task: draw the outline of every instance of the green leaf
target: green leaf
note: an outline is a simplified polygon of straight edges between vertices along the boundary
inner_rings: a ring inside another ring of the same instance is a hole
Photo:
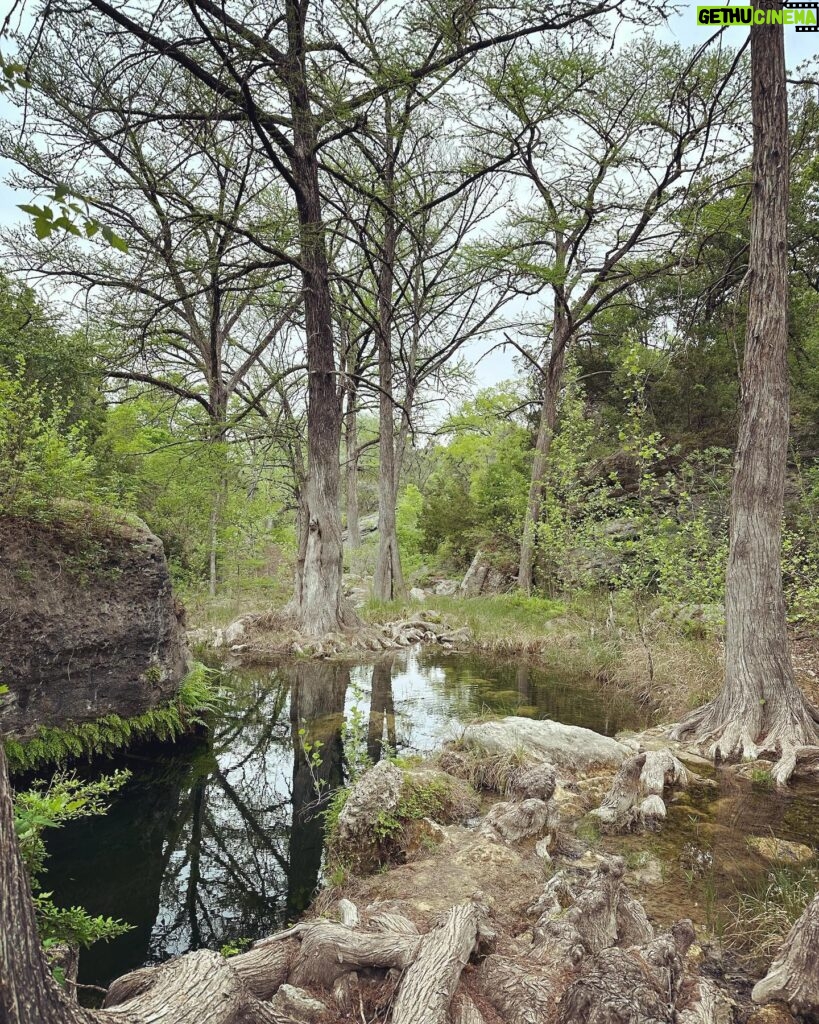
[[[109,227],[104,225],[102,228],[102,234],[104,239],[113,247],[123,252],[128,252],[128,247],[127,242],[119,236]]]

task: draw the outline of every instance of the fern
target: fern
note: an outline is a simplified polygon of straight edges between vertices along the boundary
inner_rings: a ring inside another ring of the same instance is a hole
[[[109,754],[133,742],[150,738],[171,741],[192,727],[206,725],[208,717],[217,713],[223,705],[223,698],[215,680],[219,673],[197,662],[182,682],[179,691],[173,700],[166,704],[129,718],[110,713],[94,721],[75,724],[65,728],[41,727],[33,737],[23,741],[6,739],[5,748],[11,770],[18,772],[30,770],[44,764],[63,762],[67,760]]]

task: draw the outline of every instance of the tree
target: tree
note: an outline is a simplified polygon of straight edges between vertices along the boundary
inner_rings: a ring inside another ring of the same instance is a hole
[[[196,79],[210,90],[216,101],[210,116],[217,120],[240,120],[251,127],[271,169],[291,192],[298,213],[298,266],[301,274],[309,373],[308,459],[303,522],[292,610],[301,629],[314,634],[356,624],[357,617],[343,597],[341,585],[342,559],[339,505],[341,410],[335,354],[323,176],[329,168],[323,150],[357,130],[372,103],[410,81],[427,80],[466,66],[475,56],[502,42],[508,46],[531,35],[630,12],[646,21],[664,15],[664,4],[635,0],[589,0],[587,4],[559,3],[536,15],[528,3],[499,10],[458,12],[458,16],[432,8],[419,11],[414,3],[381,12],[380,27],[392,30],[398,23],[413,41],[412,52],[374,80],[369,74],[366,53],[357,36],[358,16],[343,3],[314,10],[308,3],[286,0],[282,13],[248,3],[234,16],[213,0],[193,0],[183,8],[162,0],[135,11],[100,0],[78,0],[75,9],[101,18],[130,42],[133,59],[154,53],[184,77]],[[187,111],[189,117],[202,119],[201,111]]]
[[[681,225],[672,215],[694,191],[702,204],[709,189],[720,188],[732,169],[728,160],[736,140],[723,149],[714,142],[717,126],[737,122],[737,102],[742,93],[739,75],[732,76],[738,57],[693,52],[643,39],[628,44],[613,58],[586,43],[549,39],[511,59],[491,56],[481,76],[494,118],[476,118],[475,129],[490,153],[511,148],[515,158],[505,170],[518,182],[520,198],[509,219],[506,232],[487,255],[505,266],[517,266],[521,280],[546,293],[551,307],[551,326],[539,351],[530,351],[513,338],[507,338],[534,370],[539,411],[527,512],[520,548],[518,587],[527,593],[532,587],[537,529],[567,352],[598,315],[616,302],[628,302],[630,285],[675,268]]]
[[[789,435],[788,370],[788,248],[789,140],[783,26],[754,24],[750,30],[753,128],[753,198],[750,231],[748,316],[742,372],[740,423],[732,486],[730,543],[726,582],[726,645],[724,686],[718,696],[674,728],[676,739],[691,735],[716,759],[755,758],[764,753],[780,757],[773,776],[780,785],[789,780],[798,759],[819,752],[809,750],[819,743],[819,712],[810,706],[795,682],[789,649],[781,570],[781,535]],[[765,9],[782,9],[778,0],[768,0]]]
[[[209,499],[209,586],[215,595],[218,575],[217,550],[227,491],[228,445],[232,432],[272,391],[279,369],[271,366],[270,349],[288,347],[288,328],[297,304],[286,246],[292,218],[276,189],[270,189],[259,156],[251,150],[243,127],[209,120],[175,122],[162,116],[170,103],[207,109],[212,94],[196,82],[185,83],[186,93],[173,99],[172,90],[181,84],[154,62],[130,65],[122,52],[112,68],[113,51],[99,31],[69,18],[49,24],[32,53],[25,51],[30,89],[16,100],[27,107],[23,132],[7,124],[2,135],[2,151],[26,171],[12,176],[14,185],[39,193],[65,187],[88,196],[87,211],[112,227],[128,246],[125,252],[89,245],[65,233],[37,241],[28,229],[13,230],[6,242],[6,261],[34,277],[74,284],[97,325],[99,354],[109,377],[153,388],[199,411],[195,431],[210,447],[213,487]],[[301,360],[291,350],[288,371],[299,372]]]

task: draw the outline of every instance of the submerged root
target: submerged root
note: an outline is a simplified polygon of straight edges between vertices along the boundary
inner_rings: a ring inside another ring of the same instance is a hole
[[[656,827],[666,816],[666,809],[663,797],[669,788],[686,788],[690,779],[689,773],[682,763],[667,749],[639,753],[626,760],[619,770],[608,793],[599,807],[593,812],[607,829],[620,831]]]

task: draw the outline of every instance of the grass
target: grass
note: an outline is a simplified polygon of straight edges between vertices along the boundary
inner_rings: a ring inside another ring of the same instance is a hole
[[[763,885],[746,893],[738,893],[729,907],[730,916],[723,933],[723,940],[726,946],[734,951],[753,970],[765,969],[778,951],[787,933],[819,890],[819,873],[814,869],[779,868],[770,872]]]
[[[524,748],[499,754],[490,754],[484,750],[462,749],[456,744],[457,753],[453,755],[442,754],[442,768],[467,781],[475,790],[496,792],[505,797],[514,791],[518,778],[526,771],[532,767],[533,762],[531,757]],[[452,764],[453,757],[457,758],[457,765]]]
[[[694,631],[672,607],[645,601],[638,608],[630,595],[601,591],[580,594],[561,600],[513,593],[472,598],[429,595],[423,603],[410,601],[367,602],[361,610],[364,621],[381,624],[422,615],[456,626],[467,626],[472,633],[472,649],[489,655],[526,657],[563,672],[584,675],[628,693],[661,716],[676,719],[712,698],[722,683],[720,640],[700,623]],[[230,593],[212,599],[200,593],[184,595],[190,626],[223,626],[252,610],[281,607],[291,594],[273,587],[269,591]],[[275,612],[269,628],[274,631]]]
[[[68,759],[109,754],[133,741],[154,738],[172,740],[194,725],[204,723],[203,716],[217,711],[221,699],[214,682],[217,673],[197,663],[182,682],[179,691],[173,700],[134,717],[124,718],[115,714],[107,715],[93,721],[75,724],[65,728],[40,727],[34,737],[21,741],[6,739],[5,748],[11,771],[27,771],[44,764],[64,762]]]

